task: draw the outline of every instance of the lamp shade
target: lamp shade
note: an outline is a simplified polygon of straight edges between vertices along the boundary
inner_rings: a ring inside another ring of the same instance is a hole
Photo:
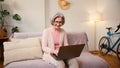
[[[95,12],[97,13],[93,13],[90,17],[90,20],[92,21],[96,21],[94,22],[99,21],[103,21],[103,14],[99,12]]]

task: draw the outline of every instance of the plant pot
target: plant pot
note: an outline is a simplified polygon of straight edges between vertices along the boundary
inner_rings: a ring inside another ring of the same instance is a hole
[[[0,27],[0,38],[7,37],[7,33],[2,29]]]

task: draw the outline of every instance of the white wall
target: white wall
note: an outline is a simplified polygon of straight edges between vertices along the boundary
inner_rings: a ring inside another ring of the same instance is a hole
[[[97,36],[96,41],[98,45],[98,41],[102,35],[106,35],[106,29],[104,29],[108,26],[116,27],[118,24],[120,20],[120,7],[119,9],[120,4],[120,0],[68,0],[71,4],[70,8],[67,10],[61,10],[58,5],[58,0],[5,0],[7,3],[9,7],[13,13],[17,13],[21,15],[22,17],[22,21],[18,22],[14,21],[10,21],[13,23],[11,24],[17,25],[20,29],[21,32],[34,32],[43,31],[43,29],[50,26],[50,20],[53,15],[57,12],[61,12],[65,15],[66,19],[66,22],[64,26],[63,27],[66,31],[71,32],[86,32],[88,36],[89,43],[88,43],[90,50],[94,50],[94,23],[89,20],[91,14],[97,11],[98,11],[102,12],[104,17],[104,21],[98,22],[97,23]],[[98,47],[97,45],[96,48]]]
[[[13,20],[11,22],[9,21],[12,25],[12,26],[15,25],[13,26],[18,26],[20,31],[23,32],[34,32],[32,31],[37,32],[41,31],[40,32],[45,28],[45,11],[44,4],[44,0],[5,0],[5,3],[7,3],[7,7],[10,11],[11,9],[11,13],[15,13],[19,14],[22,18],[23,19],[19,22],[17,22]]]
[[[104,29],[109,26],[116,27],[120,21],[120,7],[119,9],[120,4],[120,0],[68,0],[71,4],[70,8],[67,10],[61,10],[58,5],[58,0],[46,0],[46,11],[47,9],[46,14],[46,27],[49,27],[50,25],[50,20],[53,15],[57,12],[61,12],[65,15],[66,19],[66,24],[62,27],[66,29],[66,31],[71,32],[86,32],[88,36],[89,43],[88,43],[90,50],[94,50],[99,48],[98,47],[97,45],[99,40],[101,36],[106,35],[106,31],[108,30]],[[96,46],[94,46],[94,22],[91,22],[89,19],[91,14],[96,12],[97,11],[103,13],[103,15],[104,21],[97,22],[96,27],[97,25],[96,35],[97,33],[96,38],[97,36],[96,41]]]
[[[46,0],[47,5],[45,6],[47,6],[46,10],[47,8],[46,14],[47,12],[46,19],[46,24],[48,28],[50,25],[50,20],[53,15],[57,12],[61,12],[65,15],[66,19],[66,22],[64,26],[62,27],[68,32],[86,32],[88,36],[89,42],[89,48],[92,49],[94,48],[94,39],[93,41],[94,35],[94,31],[93,33],[94,27],[93,28],[94,24],[89,22],[89,18],[90,12],[95,12],[96,10],[96,0],[68,0],[71,4],[70,8],[67,10],[62,10],[59,8],[57,0],[50,0],[48,1]]]
[[[106,35],[107,29],[106,31],[106,27],[113,27],[113,30],[114,32],[118,24],[120,24],[120,6],[119,8],[120,4],[120,0],[98,0],[97,3],[97,10],[103,12],[103,18],[104,20],[100,22],[97,23],[97,44],[98,44],[98,40],[99,40],[101,36]],[[98,50],[98,45],[97,47]]]

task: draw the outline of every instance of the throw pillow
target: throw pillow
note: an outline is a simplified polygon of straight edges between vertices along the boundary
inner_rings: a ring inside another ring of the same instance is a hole
[[[39,38],[28,38],[24,39],[16,39],[17,41],[4,42],[3,45],[4,43],[4,63],[5,65],[11,62],[24,60],[35,59],[42,58],[42,52],[41,43],[41,39]]]

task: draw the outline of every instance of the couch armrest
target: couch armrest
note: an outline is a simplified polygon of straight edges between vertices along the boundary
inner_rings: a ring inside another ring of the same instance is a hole
[[[15,33],[9,37],[12,38],[17,38],[15,39],[19,38],[20,39],[32,37],[41,37],[42,35],[42,33],[40,32],[18,32],[16,33]]]

